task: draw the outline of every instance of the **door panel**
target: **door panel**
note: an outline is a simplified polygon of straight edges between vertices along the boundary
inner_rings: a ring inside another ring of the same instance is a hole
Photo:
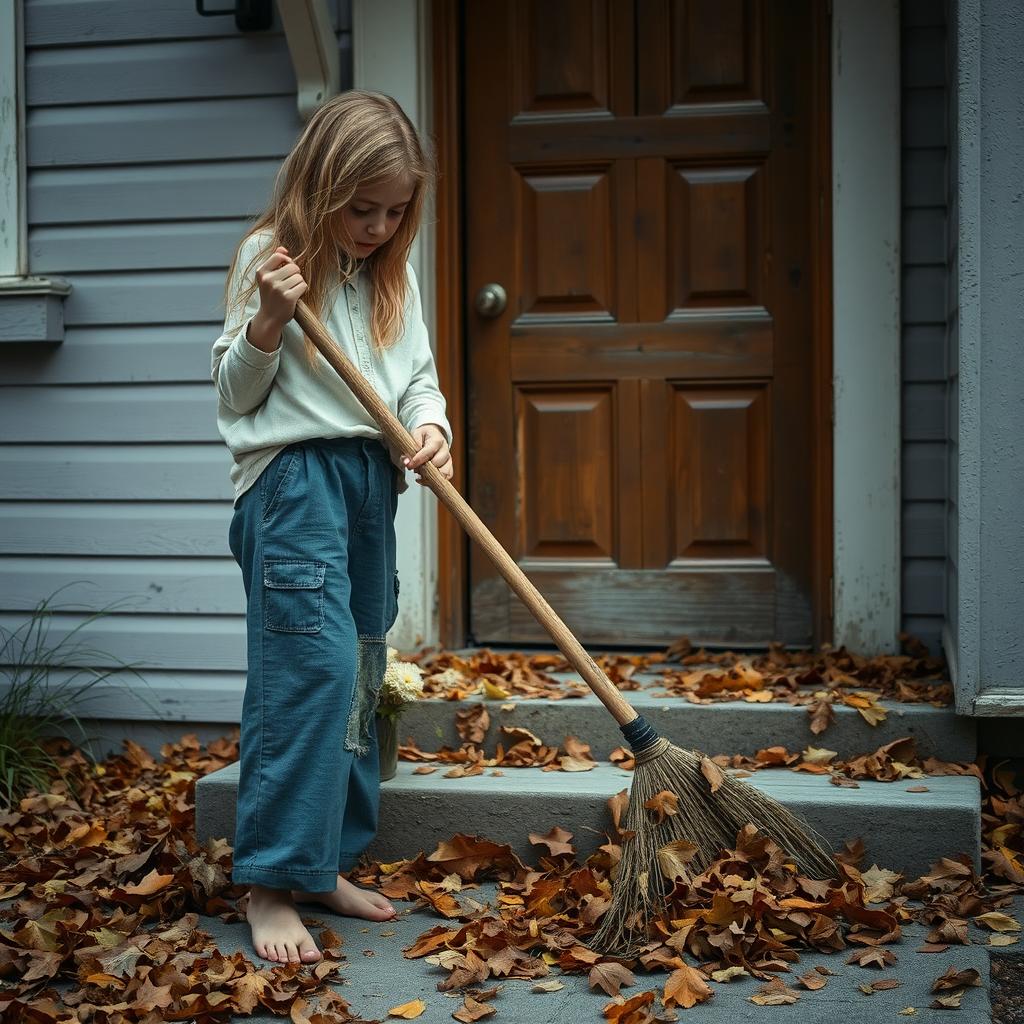
[[[772,4],[748,0],[626,0],[525,3],[503,2],[464,5],[468,464],[470,501],[583,642],[660,642],[685,634],[702,641],[807,643],[812,639],[811,579],[813,300],[810,286],[813,27],[809,0]],[[475,642],[530,643],[548,638],[475,549],[470,556],[470,622]],[[474,297],[489,282],[506,288],[508,307],[493,318],[476,312]]]

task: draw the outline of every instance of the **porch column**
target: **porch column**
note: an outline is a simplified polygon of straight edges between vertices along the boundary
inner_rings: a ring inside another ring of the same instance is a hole
[[[867,653],[896,651],[900,626],[900,131],[899,0],[834,0],[832,29],[833,313],[834,560],[833,565],[833,613],[835,642]]]

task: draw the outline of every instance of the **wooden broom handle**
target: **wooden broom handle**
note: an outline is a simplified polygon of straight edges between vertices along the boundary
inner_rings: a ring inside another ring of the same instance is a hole
[[[439,499],[451,512],[473,540],[479,544],[505,580],[551,637],[561,651],[620,725],[637,719],[637,713],[594,661],[518,565],[510,556],[457,490],[432,463],[427,462],[416,470]],[[299,299],[294,318],[318,350],[341,377],[375,421],[392,447],[412,458],[419,450],[420,446],[335,342],[323,324],[306,303]]]

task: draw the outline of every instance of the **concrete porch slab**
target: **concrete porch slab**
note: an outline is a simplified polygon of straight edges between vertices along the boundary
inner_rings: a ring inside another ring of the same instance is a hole
[[[932,982],[952,965],[959,971],[973,966],[979,971],[983,986],[967,990],[960,1010],[953,1015],[958,1024],[990,1024],[989,949],[986,945],[955,946],[940,954],[918,953],[928,929],[918,924],[904,925],[902,939],[890,946],[898,961],[884,972],[845,964],[850,950],[828,955],[801,949],[799,962],[781,980],[801,993],[798,1003],[783,1007],[761,1007],[748,1001],[761,983],[748,977],[726,984],[710,983],[715,995],[707,1002],[678,1012],[679,1019],[706,1024],[756,1024],[783,1014],[789,1024],[814,1024],[849,1019],[868,1024],[908,1019],[926,1024],[947,1024],[951,1011],[930,1009]],[[443,922],[439,916],[395,900],[400,918],[381,926],[338,915],[311,904],[300,904],[300,913],[315,939],[321,925],[328,925],[344,938],[347,961],[340,993],[351,1003],[352,1012],[368,1020],[387,1020],[389,1008],[420,997],[427,1007],[417,1020],[423,1024],[450,1024],[452,1012],[462,1005],[462,996],[437,991],[436,986],[448,973],[419,959],[406,960],[401,953],[425,930]],[[558,1022],[603,1023],[602,1008],[611,1000],[602,992],[589,989],[586,975],[563,975],[556,966],[546,980],[559,980],[565,987],[552,993],[532,993],[532,981],[506,980],[494,1001],[495,1021],[515,1021],[524,1024],[554,1024]],[[227,924],[218,919],[203,916],[199,922],[225,956],[239,950],[263,967],[270,964],[254,956],[246,922]],[[822,990],[804,991],[795,979],[820,964],[835,972]],[[637,971],[636,984],[621,991],[626,997],[652,989],[662,990],[667,974]],[[901,986],[866,997],[857,987],[884,978],[896,978]],[[496,888],[492,882],[468,893],[480,902],[494,901]],[[259,1024],[281,1019],[263,1011],[246,1019]],[[989,934],[971,926],[972,941],[986,944]],[[910,1019],[898,1015],[907,1006],[917,1011]],[[501,983],[492,978],[483,988]]]

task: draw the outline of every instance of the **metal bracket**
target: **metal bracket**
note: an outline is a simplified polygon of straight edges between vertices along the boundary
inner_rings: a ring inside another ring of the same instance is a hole
[[[265,31],[271,28],[273,21],[272,0],[236,0],[233,6],[226,9],[206,10],[204,0],[196,0],[196,9],[198,14],[205,17],[227,15],[234,14],[236,26],[241,32]]]
[[[296,76],[298,113],[305,122],[324,101],[340,92],[340,67],[339,48],[326,0],[278,0],[278,6]]]

